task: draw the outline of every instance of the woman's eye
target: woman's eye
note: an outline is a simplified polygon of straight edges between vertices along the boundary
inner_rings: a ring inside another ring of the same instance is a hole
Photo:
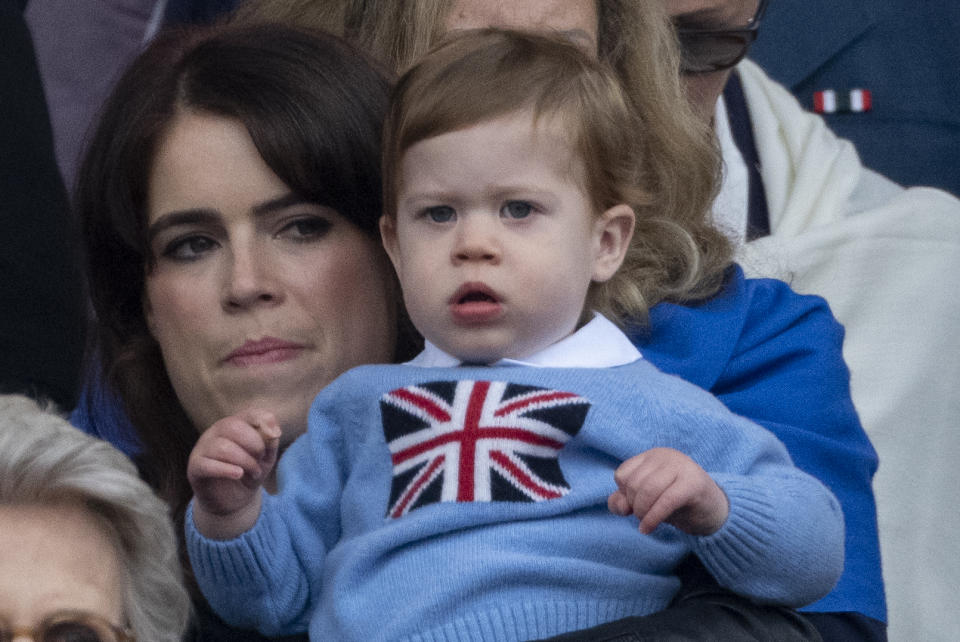
[[[453,208],[448,206],[435,206],[427,208],[424,212],[424,215],[432,221],[438,223],[444,223],[449,222],[455,219],[456,214]]]
[[[505,217],[513,219],[522,219],[527,217],[533,212],[533,207],[530,203],[523,201],[508,201],[503,207],[501,211]]]
[[[204,236],[189,236],[189,237],[178,239],[169,243],[162,253],[164,257],[176,260],[187,261],[198,259],[205,253],[216,247],[216,242],[211,238]]]
[[[309,217],[295,220],[283,227],[280,233],[281,236],[287,236],[296,240],[314,240],[322,237],[329,231],[332,226],[331,222],[327,219],[322,217]]]

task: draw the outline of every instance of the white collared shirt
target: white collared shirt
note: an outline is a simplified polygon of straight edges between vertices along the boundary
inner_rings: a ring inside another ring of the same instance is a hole
[[[572,368],[603,368],[624,365],[640,359],[642,355],[625,334],[613,323],[602,315],[597,313],[592,320],[572,334],[540,351],[523,359],[502,359],[490,365],[501,366],[559,367]],[[422,367],[455,367],[460,365],[461,361],[443,351],[430,342],[425,340],[425,349],[407,364]]]

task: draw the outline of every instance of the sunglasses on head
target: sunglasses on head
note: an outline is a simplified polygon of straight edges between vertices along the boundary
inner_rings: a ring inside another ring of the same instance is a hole
[[[681,55],[681,69],[684,73],[699,74],[727,69],[737,64],[746,54],[750,46],[757,37],[758,31],[768,0],[760,0],[757,11],[745,26],[726,29],[707,29],[678,27],[677,32]]]
[[[26,636],[37,642],[136,642],[131,632],[113,624],[101,616],[91,613],[76,611],[59,611],[45,617],[37,626],[30,628],[12,628],[9,623],[0,621],[0,642],[10,642],[19,636]]]

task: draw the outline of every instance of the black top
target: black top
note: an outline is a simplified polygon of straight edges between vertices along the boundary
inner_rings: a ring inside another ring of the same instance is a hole
[[[18,392],[52,400],[65,410],[72,408],[77,394],[83,346],[85,311],[77,252],[78,244],[67,196],[54,156],[52,131],[31,37],[23,16],[23,0],[0,0],[0,189],[0,393]]]
[[[760,163],[753,132],[752,123],[738,74],[732,73],[723,92],[732,137],[740,152],[747,167],[748,172],[749,190],[747,232],[747,240],[753,240],[770,234],[769,214],[765,192],[760,171]]]

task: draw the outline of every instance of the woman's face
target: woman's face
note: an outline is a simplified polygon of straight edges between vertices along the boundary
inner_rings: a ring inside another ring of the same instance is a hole
[[[98,616],[117,626],[124,626],[123,591],[123,573],[116,546],[98,521],[83,508],[67,503],[49,505],[0,505],[0,583],[0,621],[13,628],[28,629],[36,626],[47,616],[59,611],[81,611]]]
[[[334,211],[299,199],[264,163],[241,121],[185,109],[176,116],[161,143],[151,171],[148,196],[148,241],[155,263],[146,275],[145,312],[151,333],[159,345],[170,380],[188,416],[201,432],[218,419],[252,407],[274,412],[283,428],[287,444],[305,429],[307,409],[316,393],[342,372],[356,365],[392,359],[396,328],[391,270],[379,243]]]

